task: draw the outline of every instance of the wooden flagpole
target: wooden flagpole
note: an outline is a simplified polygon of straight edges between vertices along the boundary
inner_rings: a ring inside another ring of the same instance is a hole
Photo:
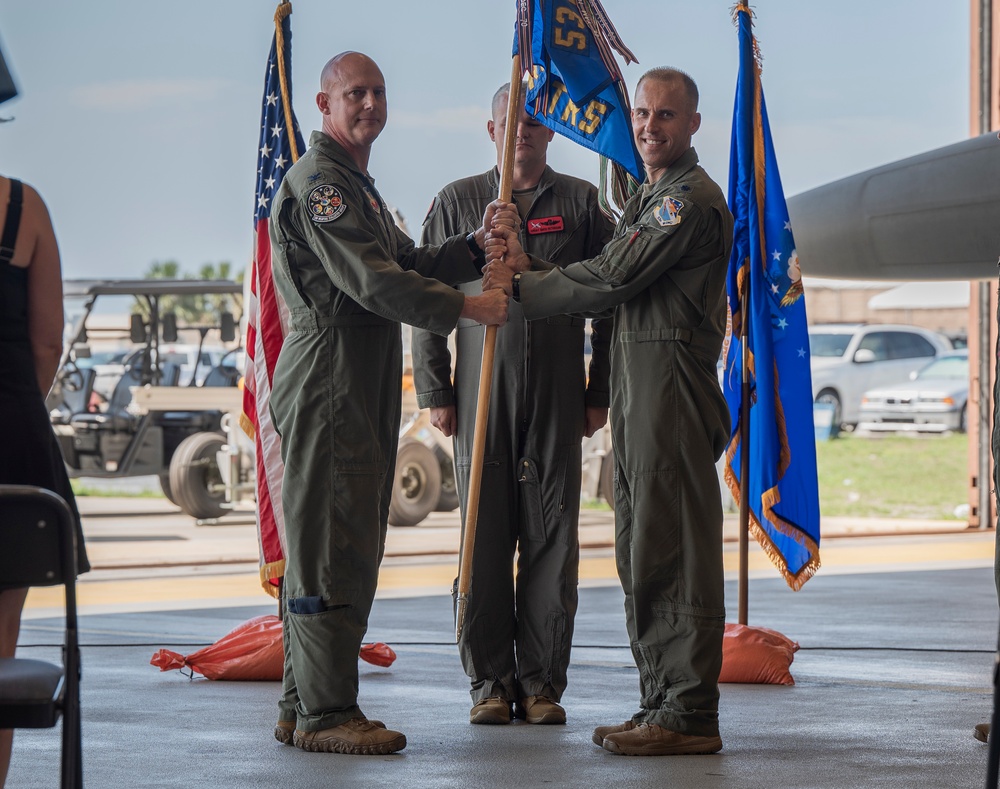
[[[741,296],[741,338],[742,370],[740,416],[740,486],[739,540],[738,611],[738,624],[748,625],[748,572],[749,526],[750,419],[749,332],[749,291],[751,280],[750,262],[748,261],[745,283]]]
[[[456,602],[456,644],[460,639],[464,626],[472,578],[472,565],[479,508],[489,406],[492,386],[497,325],[487,325],[485,332],[471,462],[465,529],[463,535]],[[520,54],[513,56],[512,62],[504,144],[500,169],[499,199],[505,202],[511,201],[515,144],[520,113],[524,99]]]
[[[742,366],[740,432],[741,449],[740,456],[739,564],[738,587],[738,624],[748,625],[748,579],[750,468],[750,436],[751,387],[749,368],[751,355],[749,345],[749,330],[751,301],[750,294],[753,279],[752,254],[747,260],[747,268],[741,295],[741,318]],[[759,66],[754,63],[754,124],[760,124],[760,83]],[[754,163],[755,169],[758,155],[758,135],[754,134]],[[752,18],[752,13],[746,0],[740,0],[739,5]],[[761,184],[757,179],[761,173],[754,173],[758,199],[761,195]],[[760,217],[761,233],[763,238],[763,216]]]

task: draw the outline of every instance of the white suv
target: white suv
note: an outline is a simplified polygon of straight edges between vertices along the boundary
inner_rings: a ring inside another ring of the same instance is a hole
[[[881,324],[822,324],[809,327],[813,396],[815,401],[834,405],[834,424],[856,425],[859,418],[859,407],[863,394],[871,388],[907,380],[910,374],[922,368],[933,358],[952,349],[951,343],[942,335],[916,326]]]

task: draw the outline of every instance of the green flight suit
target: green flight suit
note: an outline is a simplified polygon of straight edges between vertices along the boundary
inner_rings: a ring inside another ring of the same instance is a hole
[[[472,681],[471,693],[474,703],[493,696],[513,701],[539,694],[558,702],[565,689],[577,600],[579,550],[578,527],[585,406],[609,406],[608,321],[594,322],[589,384],[584,369],[584,319],[563,315],[527,322],[517,304],[511,302],[507,324],[498,331],[469,603],[459,649],[464,669]],[[483,327],[462,319],[457,330],[454,387],[446,337],[414,330],[412,344],[415,389],[420,407],[456,405],[455,463],[463,515],[467,501],[484,332]],[[610,238],[613,227],[600,211],[593,184],[545,168],[522,224],[521,240],[526,249],[557,266],[596,255]],[[469,233],[481,225],[485,208],[498,195],[498,173],[496,169],[449,184],[437,195],[424,223],[422,242],[436,244],[457,233]],[[451,281],[469,295],[483,292],[479,276]],[[516,588],[512,564],[516,548],[518,557]]]
[[[724,623],[721,495],[715,465],[728,440],[729,416],[716,373],[726,325],[725,279],[732,242],[732,218],[720,189],[698,165],[695,150],[689,149],[654,184],[646,186],[628,202],[611,243],[596,258],[547,272],[523,274],[519,294],[525,317],[533,319],[574,309],[585,313],[615,306],[611,367],[613,443],[616,455],[616,561],[625,593],[626,622],[640,678],[641,708],[634,718],[690,735],[718,735],[718,684]]]
[[[456,325],[465,296],[421,274],[453,278],[477,270],[461,236],[439,247],[417,249],[395,225],[373,182],[334,140],[321,132],[313,132],[309,150],[289,170],[273,200],[270,224],[274,285],[289,309],[287,334],[275,368],[270,404],[285,466],[281,495],[286,535],[284,590],[285,672],[278,718],[297,721],[297,729],[311,731],[332,727],[362,714],[357,706],[358,656],[375,592],[379,564],[383,553],[400,420],[402,361],[400,321],[447,335]]]

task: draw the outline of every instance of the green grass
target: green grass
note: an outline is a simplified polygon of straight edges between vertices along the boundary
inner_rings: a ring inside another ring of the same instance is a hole
[[[904,435],[864,436],[842,433],[839,439],[817,442],[817,458],[821,513],[825,516],[845,516],[928,519],[956,519],[955,508],[968,502],[968,435],[960,434],[909,436]]]
[[[103,497],[126,498],[165,498],[160,490],[144,490],[132,491],[120,489],[107,489],[90,487],[75,479],[71,479],[71,486],[76,497]]]

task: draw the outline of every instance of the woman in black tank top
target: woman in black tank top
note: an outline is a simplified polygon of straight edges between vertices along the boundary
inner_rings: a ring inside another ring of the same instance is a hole
[[[63,459],[47,413],[44,398],[53,381],[60,353],[63,319],[60,263],[52,225],[44,204],[36,192],[15,180],[0,177],[0,281],[0,413],[12,417],[4,420],[0,454],[0,483],[33,485],[53,490],[66,499],[77,518],[78,572],[89,570],[78,514]],[[13,657],[27,589],[0,589],[0,657]],[[9,765],[12,731],[0,731],[0,787],[4,782]]]

